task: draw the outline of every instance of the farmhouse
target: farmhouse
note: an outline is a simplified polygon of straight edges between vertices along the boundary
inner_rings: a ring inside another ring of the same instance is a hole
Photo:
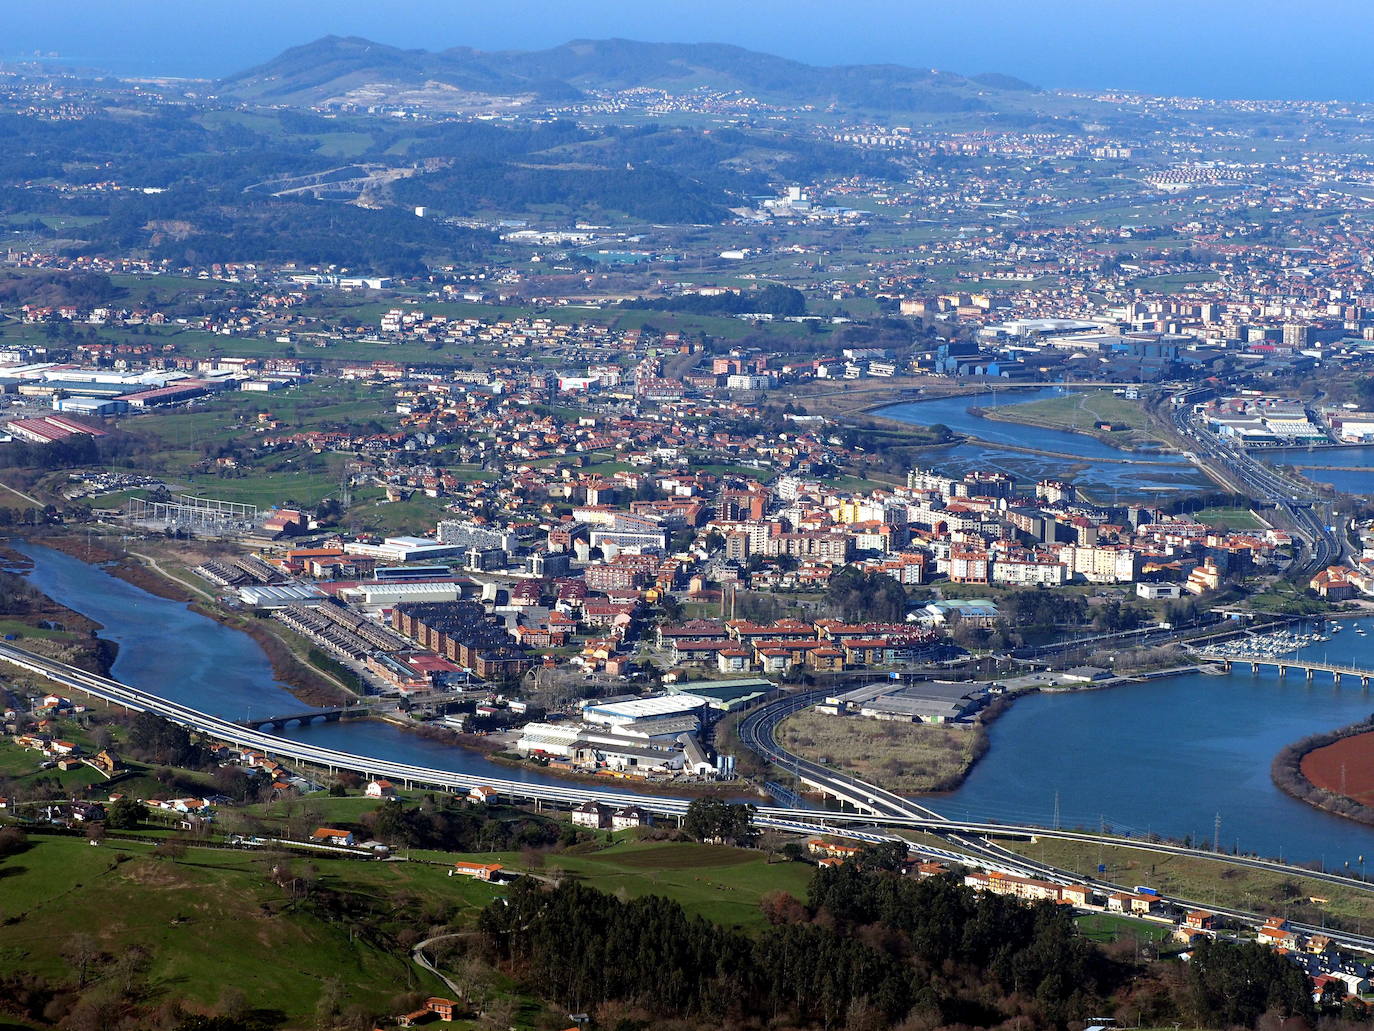
[[[449,872],[449,876],[457,875],[470,877],[484,881],[491,881],[504,867],[500,864],[486,864],[463,861],[457,861]]]
[[[572,821],[577,826],[595,829],[607,828],[610,824],[612,811],[606,805],[590,800],[572,810]]]

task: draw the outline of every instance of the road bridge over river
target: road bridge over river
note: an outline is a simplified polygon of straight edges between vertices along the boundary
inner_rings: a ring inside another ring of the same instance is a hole
[[[1374,670],[1347,664],[1258,654],[1197,651],[1197,657],[1221,666],[1228,674],[1237,665],[1250,665],[1252,673],[1258,673],[1263,666],[1271,666],[1276,668],[1280,677],[1285,677],[1292,671],[1302,671],[1308,680],[1314,679],[1317,673],[1330,674],[1334,682],[1340,683],[1343,677],[1352,677],[1360,680],[1362,687],[1368,688],[1374,680]]]
[[[269,729],[283,729],[294,723],[300,726],[307,726],[316,721],[325,722],[336,722],[346,717],[364,716],[370,711],[365,708],[337,707],[335,708],[323,708],[259,718],[247,718],[236,722],[241,726],[256,730]]]

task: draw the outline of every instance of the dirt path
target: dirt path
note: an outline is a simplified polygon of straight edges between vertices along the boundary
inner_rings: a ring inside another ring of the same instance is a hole
[[[475,933],[470,931],[439,935],[419,942],[412,948],[412,958],[416,964],[442,981],[454,995],[457,999],[463,999],[466,995],[453,980],[439,970],[424,952],[427,947],[440,941],[471,936]]]
[[[183,579],[164,569],[154,557],[137,551],[129,550],[127,553],[146,562],[156,573],[185,587],[201,597],[209,601],[215,601],[214,594],[206,591],[194,583]]]
[[[43,502],[29,494],[7,484],[0,482],[0,487],[7,491],[27,500],[40,509],[45,507]]]

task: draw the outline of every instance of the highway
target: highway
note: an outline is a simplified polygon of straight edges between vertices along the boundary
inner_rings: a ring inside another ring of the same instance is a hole
[[[1173,855],[1202,857],[1293,876],[1305,876],[1351,887],[1368,888],[1362,880],[1313,871],[1270,860],[1213,853],[1203,849],[1114,835],[1031,825],[947,819],[928,806],[782,750],[772,736],[779,721],[817,700],[822,691],[787,696],[752,711],[740,725],[740,741],[779,766],[797,773],[826,793],[850,798],[865,811],[838,812],[824,809],[759,806],[756,821],[760,826],[812,834],[837,833],[863,840],[891,840],[879,827],[919,830],[945,836],[995,868],[1052,870],[980,838],[984,836],[1049,838],[1124,846]],[[462,791],[479,786],[492,786],[503,796],[574,807],[590,800],[618,806],[635,805],[661,815],[682,816],[690,799],[560,784],[498,779],[412,765],[339,751],[253,729],[0,642],[0,660],[34,672],[66,687],[136,711],[147,711],[223,742],[333,771],[346,770],[403,784]],[[1073,876],[1055,870],[1057,877]]]
[[[783,720],[821,700],[832,692],[828,690],[812,690],[788,696],[755,709],[742,720],[737,731],[741,743],[765,758],[818,788],[841,798],[848,796],[852,804],[867,807],[874,814],[902,819],[941,819],[940,814],[909,799],[786,751],[775,740],[776,728]]]
[[[1180,436],[1190,441],[1194,449],[1191,456],[1196,465],[1222,485],[1261,503],[1271,504],[1286,516],[1295,536],[1303,545],[1305,557],[1294,562],[1292,572],[1310,575],[1330,565],[1344,561],[1346,554],[1344,535],[1331,530],[1331,509],[1311,487],[1295,477],[1285,474],[1258,460],[1241,445],[1222,440],[1192,416],[1190,405],[1174,407],[1171,419]]]
[[[775,701],[750,714],[741,725],[741,740],[773,761],[844,794],[862,799],[872,813],[838,813],[821,809],[759,807],[753,822],[760,828],[806,835],[838,835],[864,842],[902,841],[915,853],[946,862],[1023,875],[1039,876],[1062,883],[1086,883],[1106,893],[1121,887],[1050,866],[1004,849],[984,836],[1041,837],[1125,846],[1164,854],[1203,857],[1230,864],[1368,890],[1365,882],[1335,874],[1310,871],[1269,860],[1213,853],[1180,845],[1063,829],[946,819],[922,804],[780,750],[772,736],[779,720],[816,700],[817,692],[807,692]],[[0,642],[0,659],[68,688],[135,711],[152,712],[188,729],[227,743],[334,770],[348,770],[401,783],[461,791],[485,784],[504,796],[570,806],[593,800],[619,806],[634,805],[662,816],[681,817],[690,803],[689,799],[597,790],[576,786],[493,779],[387,761],[328,749],[258,731]],[[919,830],[947,838],[952,848],[913,843],[891,832],[899,829]],[[1165,899],[1188,908],[1205,908],[1251,922],[1256,915],[1178,899]],[[1332,937],[1352,947],[1374,950],[1374,938],[1327,931]]]
[[[503,796],[569,807],[593,800],[620,807],[633,805],[659,815],[679,818],[686,812],[690,799],[549,783],[498,779],[406,764],[320,747],[245,726],[31,653],[0,641],[0,660],[44,677],[67,688],[137,712],[150,712],[195,732],[235,746],[251,749],[285,760],[315,765],[332,771],[349,770],[373,778],[385,778],[409,787],[415,785],[464,792],[474,787],[490,786]],[[760,807],[753,822],[761,828],[808,835],[835,834],[866,842],[892,841],[894,834],[860,827],[836,826],[827,811]],[[967,863],[969,858],[948,850],[915,845],[912,850],[939,860]],[[843,823],[863,823],[864,819],[851,814]]]

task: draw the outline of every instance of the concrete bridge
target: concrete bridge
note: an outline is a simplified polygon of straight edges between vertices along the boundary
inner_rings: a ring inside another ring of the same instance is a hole
[[[277,715],[258,719],[252,718],[236,721],[237,725],[257,730],[268,729],[283,729],[293,723],[300,726],[307,726],[316,721],[325,722],[336,722],[348,716],[363,715],[365,710],[361,709],[355,710],[339,707],[335,708],[320,709],[282,715]]]
[[[1307,680],[1314,680],[1316,673],[1329,673],[1334,683],[1340,683],[1345,676],[1359,679],[1362,687],[1368,688],[1374,679],[1374,670],[1340,663],[1319,662],[1303,659],[1245,654],[1222,654],[1199,652],[1197,657],[1220,665],[1228,673],[1234,671],[1232,666],[1250,664],[1252,674],[1257,674],[1263,666],[1271,666],[1277,669],[1280,677],[1286,677],[1292,671],[1303,671]]]

